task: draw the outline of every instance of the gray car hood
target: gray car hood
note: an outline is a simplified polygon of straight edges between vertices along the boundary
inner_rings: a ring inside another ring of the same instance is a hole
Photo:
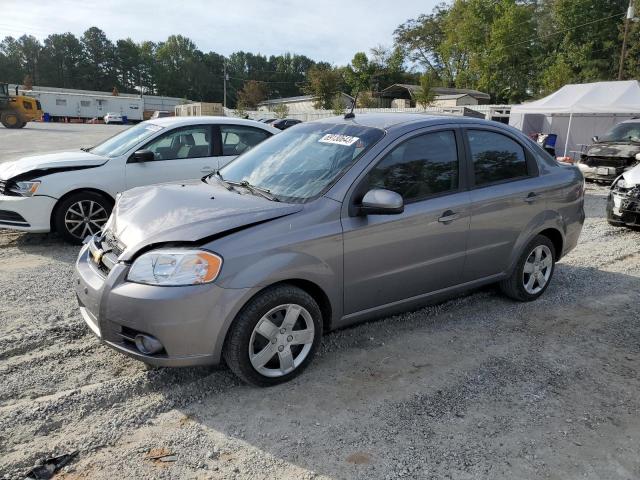
[[[170,242],[193,242],[249,225],[266,221],[301,211],[303,205],[274,202],[252,194],[240,194],[236,191],[229,191],[215,181],[211,184],[198,180],[186,182],[171,183],[135,188],[122,194],[106,227],[125,248],[120,260],[128,261],[143,247],[154,244]]]
[[[635,157],[636,153],[640,153],[640,144],[620,143],[599,143],[591,145],[586,153],[587,156],[608,157],[619,157],[626,158]]]
[[[0,180],[7,180],[32,171],[49,170],[58,170],[67,168],[90,167],[96,167],[102,165],[108,161],[108,158],[79,150],[78,151],[62,152],[24,157],[15,161],[10,162],[0,163]]]

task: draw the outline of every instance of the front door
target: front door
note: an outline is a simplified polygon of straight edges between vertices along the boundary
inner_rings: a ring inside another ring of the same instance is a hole
[[[463,189],[460,158],[461,143],[458,132],[453,128],[414,135],[397,143],[366,175],[364,188],[358,187],[358,192],[364,193],[371,188],[383,188],[402,194],[405,204],[404,213],[392,215],[345,216],[343,220],[344,256],[344,314],[350,314],[396,302],[452,286],[460,282],[464,265],[469,224],[469,193]]]
[[[213,172],[217,167],[217,158],[213,156],[212,131],[211,124],[176,128],[152,140],[148,144],[140,148],[152,151],[155,157],[153,161],[141,162],[133,162],[129,159],[126,166],[126,184],[128,189],[139,186],[179,180],[196,179]]]

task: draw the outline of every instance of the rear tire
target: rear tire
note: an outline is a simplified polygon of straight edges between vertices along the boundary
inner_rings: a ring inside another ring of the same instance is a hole
[[[551,281],[555,267],[556,252],[552,241],[544,235],[536,235],[525,248],[511,276],[499,283],[500,290],[510,298],[520,301],[533,301],[542,295]]]
[[[63,238],[66,241],[73,244],[81,244],[86,236],[93,235],[99,231],[107,220],[113,207],[113,202],[107,197],[99,193],[91,191],[81,191],[65,198],[57,204],[54,212],[53,221],[55,229]]]
[[[223,356],[230,369],[244,382],[262,387],[272,386],[288,381],[301,373],[311,361],[321,341],[322,329],[322,316],[317,303],[307,292],[290,285],[280,285],[266,290],[255,297],[246,304],[233,322],[225,340]]]
[[[0,115],[0,123],[2,123],[5,128],[11,129],[15,129],[22,128],[22,123],[19,117],[16,113],[12,112],[5,112]]]

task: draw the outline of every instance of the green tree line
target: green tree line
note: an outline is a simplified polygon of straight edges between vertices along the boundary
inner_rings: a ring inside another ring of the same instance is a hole
[[[27,75],[35,85],[110,91],[136,92],[141,84],[146,93],[188,98],[193,100],[223,102],[223,65],[227,64],[229,105],[250,109],[263,99],[312,94],[317,98],[316,106],[329,109],[336,108],[336,94],[341,91],[358,96],[359,106],[377,106],[376,93],[396,82],[477,89],[489,93],[495,103],[513,103],[547,94],[568,83],[617,79],[624,21],[628,0],[452,0],[436,6],[433,11],[408,20],[395,29],[393,46],[374,46],[369,52],[356,52],[350,64],[337,66],[296,54],[267,56],[239,51],[228,56],[199,50],[193,41],[181,35],[172,35],[163,42],[135,42],[130,39],[110,40],[98,27],[91,27],[79,38],[70,33],[52,34],[41,42],[33,36],[5,37],[0,44],[0,80],[22,84]],[[638,78],[640,74],[640,23],[631,22],[627,53],[623,67],[624,78]],[[431,95],[427,92],[420,101],[426,104]]]

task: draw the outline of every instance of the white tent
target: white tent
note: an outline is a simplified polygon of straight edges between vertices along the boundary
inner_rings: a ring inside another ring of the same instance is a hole
[[[511,109],[509,124],[521,130],[526,134],[539,133],[552,133],[557,135],[556,153],[566,155],[580,150],[582,145],[590,144],[593,136],[600,136],[617,123],[640,115],[640,83],[634,81],[616,81],[566,85],[552,94],[539,100],[519,105],[514,105]]]

